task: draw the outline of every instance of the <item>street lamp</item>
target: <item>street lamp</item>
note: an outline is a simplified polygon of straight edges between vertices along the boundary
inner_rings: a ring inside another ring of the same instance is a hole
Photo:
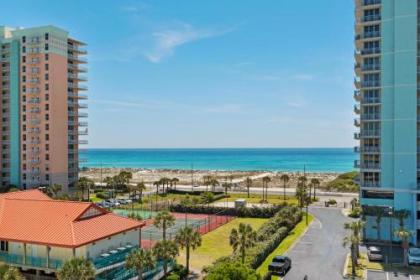
[[[393,243],[392,245],[393,237],[392,239],[393,233],[393,219],[394,211],[393,207],[390,207],[390,206],[386,208],[388,208],[388,212],[387,212],[389,216],[390,222],[390,255],[388,259],[388,263],[392,257],[392,251]],[[392,260],[391,263],[392,265]]]

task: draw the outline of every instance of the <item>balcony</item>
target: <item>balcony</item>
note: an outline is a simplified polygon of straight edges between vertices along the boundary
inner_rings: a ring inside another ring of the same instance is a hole
[[[5,252],[0,252],[0,260],[5,263],[7,264],[11,264],[17,266],[29,267],[38,268],[45,268],[55,270],[57,270],[62,267],[63,263],[61,260],[51,259],[51,257],[48,261],[47,258],[36,257],[28,256],[25,258],[21,255],[10,254]]]
[[[83,99],[87,99],[88,98],[87,95],[83,94],[80,94],[72,92],[68,92],[68,97],[71,98]]]
[[[380,164],[379,162],[365,161],[361,162],[358,160],[356,160],[354,166],[356,168],[358,168],[368,170],[376,170],[380,169]]]
[[[381,4],[381,0],[361,0],[361,2],[362,6],[366,6],[377,5]]]
[[[355,90],[354,92],[354,96],[353,94],[355,100],[358,101],[360,101],[361,95],[361,94],[359,90]]]
[[[69,79],[72,79],[80,81],[87,81],[87,77],[80,75],[72,73],[69,73],[68,76]]]
[[[356,114],[360,114],[361,110],[360,112],[360,107],[358,105],[354,105],[354,113]]]
[[[40,99],[31,99],[27,101],[29,102],[27,103],[34,104],[39,104],[40,103]]]
[[[361,120],[364,121],[378,121],[382,118],[381,117],[379,113],[375,114],[362,114],[361,116]]]
[[[87,63],[87,59],[85,58],[83,58],[77,55],[68,54],[68,60],[73,61],[79,63]]]
[[[68,88],[72,89],[76,89],[80,91],[84,91],[88,89],[87,86],[81,85],[78,83],[73,83],[69,82],[68,84]]]
[[[362,87],[365,88],[375,88],[380,87],[380,81],[362,81],[361,84]]]
[[[362,131],[361,131],[359,135],[361,138],[378,137],[380,136],[380,130],[364,130]]]
[[[379,104],[381,103],[381,101],[380,97],[366,97],[361,100],[362,105],[366,105]]]
[[[86,122],[68,121],[68,125],[71,126],[75,126],[84,127],[88,126],[88,123]]]
[[[30,134],[40,134],[41,130],[40,132],[40,129],[29,129],[27,132]]]
[[[124,263],[128,254],[134,250],[136,249],[136,248],[130,245],[126,245],[128,246],[117,248],[119,249],[112,250],[108,253],[104,254],[100,257],[92,259],[91,260],[96,269],[99,270],[115,265],[115,264]]]
[[[360,127],[361,123],[360,124],[360,119],[354,119],[354,126],[359,127]]]
[[[361,55],[365,55],[380,54],[381,52],[381,50],[378,46],[378,48],[363,48],[360,52]]]
[[[362,182],[361,183],[361,187],[366,188],[380,188],[380,182],[374,181],[364,181]]]
[[[371,23],[369,22],[380,21],[381,19],[381,15],[379,14],[375,14],[371,15],[367,15],[362,17],[362,22],[366,23],[367,22]]]
[[[87,72],[87,68],[85,67],[80,66],[77,64],[73,64],[69,63],[68,65],[68,69],[70,69],[77,72],[83,73]]]
[[[84,49],[76,45],[74,45],[68,44],[68,51],[73,52],[77,52],[79,54],[87,54],[87,51]]]
[[[30,176],[37,176],[41,174],[40,170],[26,170],[28,171],[23,171]]]
[[[361,68],[364,71],[379,71],[381,69],[381,65],[379,64],[363,64]]]
[[[378,146],[364,146],[358,147],[358,146],[354,148],[354,151],[357,153],[363,153],[368,154],[375,153],[380,153],[380,147]]]
[[[357,41],[367,39],[374,39],[378,38],[378,40],[381,36],[381,32],[379,31],[369,31],[365,32],[361,33],[363,34],[358,34],[355,36],[355,40]]]
[[[40,144],[40,140],[33,139],[35,140],[32,140],[26,141],[30,144]]]

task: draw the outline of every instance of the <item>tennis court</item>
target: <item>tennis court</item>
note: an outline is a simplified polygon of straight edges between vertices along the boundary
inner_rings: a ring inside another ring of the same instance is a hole
[[[167,239],[174,239],[178,230],[186,225],[192,226],[194,228],[201,234],[205,234],[234,219],[234,217],[221,214],[215,214],[211,215],[205,214],[189,214],[185,215],[185,213],[171,213],[176,218],[174,226],[167,229],[166,234]],[[142,230],[142,239],[141,243],[143,248],[151,248],[155,243],[163,238],[163,234],[161,229],[156,228],[153,224],[153,220],[146,220],[146,226]]]
[[[222,212],[215,214],[203,214],[177,213],[173,212],[171,213],[175,218],[175,224],[166,230],[166,235],[167,239],[173,239],[175,236],[178,230],[186,225],[190,226],[197,230],[200,234],[204,234],[210,232],[234,219],[234,217],[226,215]],[[157,241],[162,240],[163,236],[162,230],[157,228],[153,224],[153,219],[157,214],[159,212],[144,210],[140,210],[114,209],[113,212],[119,215],[126,216],[132,213],[141,216],[146,224],[146,226],[142,228],[142,238],[141,243],[143,248],[151,248]]]

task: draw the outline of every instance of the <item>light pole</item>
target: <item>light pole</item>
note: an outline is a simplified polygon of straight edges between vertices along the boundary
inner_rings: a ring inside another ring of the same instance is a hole
[[[393,245],[392,241],[393,241],[392,237],[393,231],[393,216],[394,214],[393,207],[388,207],[388,213],[390,221],[390,253],[389,260],[387,261],[391,262],[391,265],[392,265],[392,261],[391,261],[392,255],[392,249]]]

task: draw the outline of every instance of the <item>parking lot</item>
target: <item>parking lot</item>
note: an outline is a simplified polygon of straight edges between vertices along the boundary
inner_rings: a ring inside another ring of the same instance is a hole
[[[368,270],[367,275],[367,279],[370,280],[392,280],[396,279],[403,280],[401,279],[416,280],[420,280],[420,275],[411,275],[404,273],[385,272],[379,271],[374,271]]]

